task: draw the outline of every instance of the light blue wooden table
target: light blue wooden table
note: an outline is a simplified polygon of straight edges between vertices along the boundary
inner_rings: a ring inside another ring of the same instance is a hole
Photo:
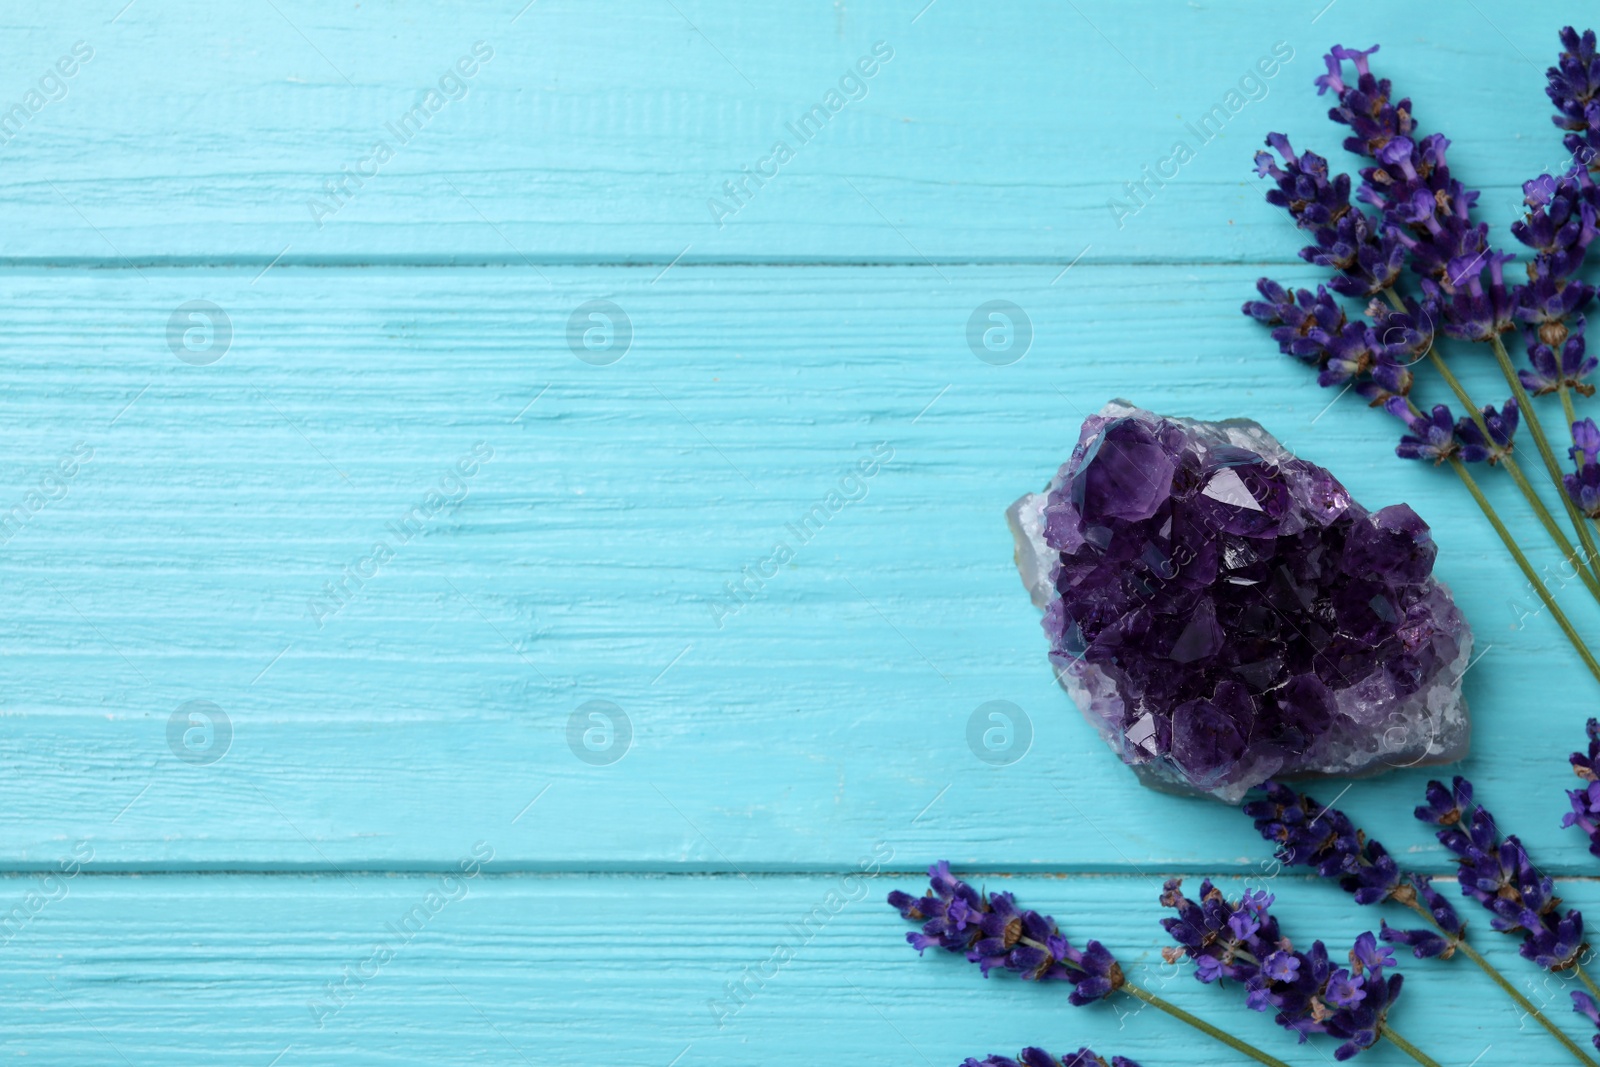
[[[1296,1047],[1232,996],[1162,969],[1156,893],[1168,873],[1258,875],[1265,852],[1237,812],[1138,789],[1053,685],[1036,616],[1013,571],[1002,510],[1064,459],[1082,416],[1116,394],[1176,414],[1255,417],[1374,506],[1407,499],[1435,526],[1446,579],[1475,623],[1484,654],[1466,681],[1478,718],[1468,774],[1579,906],[1600,904],[1596,863],[1559,823],[1570,751],[1596,698],[1548,619],[1515,624],[1528,592],[1465,498],[1436,471],[1390,458],[1395,428],[1348,397],[1334,406],[1236,310],[1260,272],[1309,281],[1287,221],[1263,204],[1248,160],[1268,128],[1327,151],[1340,139],[1310,86],[1327,45],[1373,43],[1500,227],[1516,214],[1519,182],[1562,158],[1541,89],[1559,25],[1594,14],[1579,4],[1278,4],[1116,2],[743,4],[696,0],[464,4],[99,0],[5,11],[0,113],[23,103],[0,146],[3,467],[3,768],[0,784],[0,1055],[33,1064],[956,1064],[968,1055],[1090,1043],[1152,1066],[1232,1062],[1165,1019],[1068,1008],[1062,994],[914,956],[881,896],[942,856],[1115,948],[1136,976],[1303,1065],[1321,1064],[1331,1045]],[[1396,1023],[1446,1063],[1558,1060],[1466,965],[1415,965]],[[1355,782],[1340,801],[1414,865],[1443,872],[1448,859],[1406,815],[1428,772]],[[1275,48],[1292,55],[1215,137],[1134,212],[1109,207]],[[1328,887],[1284,874],[1271,883],[1293,935],[1343,941],[1377,920]],[[969,717],[994,699],[1020,706],[1034,735],[1023,759],[996,767],[968,748]],[[1032,329],[1024,359],[995,366],[968,347],[968,318],[993,299],[1018,304]],[[1559,998],[1498,943],[1492,950],[1538,999]]]

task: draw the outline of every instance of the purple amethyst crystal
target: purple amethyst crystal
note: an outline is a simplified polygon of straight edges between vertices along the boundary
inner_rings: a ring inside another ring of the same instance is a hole
[[[1430,576],[1437,548],[1425,523],[1403,503],[1368,513],[1327,470],[1295,457],[1253,420],[1209,422],[1159,416],[1116,400],[1085,421],[1077,448],[1045,490],[1022,498],[1008,511],[1022,576],[1043,616],[1058,680],[1116,753],[1154,789],[1211,795],[1232,803],[1269,778],[1355,774],[1462,758],[1470,736],[1460,680],[1471,653],[1471,633],[1446,588]]]

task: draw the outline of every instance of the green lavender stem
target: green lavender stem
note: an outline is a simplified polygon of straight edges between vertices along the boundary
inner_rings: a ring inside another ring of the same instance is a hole
[[[1580,558],[1579,551],[1564,534],[1547,507],[1512,456],[1508,454],[1501,458],[1500,463],[1524,497],[1551,538],[1596,600],[1600,603],[1600,558],[1585,540],[1586,558]],[[1480,407],[1470,396],[1435,348],[1429,347],[1428,360],[1465,408],[1486,442],[1492,440]],[[1384,292],[1390,304],[1397,310],[1404,311],[1405,305],[1400,297],[1392,288]],[[1557,486],[1563,500],[1567,501],[1569,513],[1576,514],[1558,477]],[[1588,530],[1580,525],[1580,541]]]
[[[1586,518],[1579,512],[1566,492],[1561,470],[1529,396],[1514,368],[1503,343],[1497,334],[1491,338],[1491,345],[1500,368],[1522,413],[1522,418],[1534,440],[1557,492],[1564,504],[1570,519],[1589,555],[1591,569],[1595,564],[1594,536],[1588,527]]]
[[[1529,503],[1538,519],[1594,597],[1600,602],[1600,583],[1592,570],[1597,562],[1595,552],[1585,540],[1584,556],[1564,534],[1550,512],[1512,456],[1506,455],[1499,461]],[[1467,410],[1486,440],[1491,440],[1481,410],[1437,352],[1430,352],[1430,361]],[[1587,527],[1579,523],[1580,539],[1588,531]],[[1567,499],[1563,485],[1561,491],[1563,500]]]
[[[1404,1051],[1424,1067],[1441,1067],[1438,1063],[1417,1048],[1385,1023],[1380,1023],[1379,1031],[1382,1036]]]
[[[1579,1062],[1589,1067],[1600,1067],[1582,1048],[1561,1030],[1530,1001],[1461,935],[1450,934],[1441,927],[1429,909],[1417,902],[1413,901],[1407,905],[1421,916],[1431,925],[1449,938],[1457,949],[1471,960],[1510,997],[1525,1014],[1536,1021],[1555,1037]]]
[[[1583,969],[1581,965],[1575,965],[1574,969],[1577,975],[1583,982],[1594,997],[1600,1000],[1600,988],[1596,984]]]
[[[1121,990],[1181,1021],[1212,1038],[1225,1044],[1236,1051],[1268,1067],[1289,1067],[1289,1065],[1174,1005],[1153,993],[1126,981]]]
[[[1534,569],[1464,464],[1459,459],[1451,458],[1449,462],[1500,537],[1517,564],[1597,682],[1600,682],[1600,664],[1586,646]]]

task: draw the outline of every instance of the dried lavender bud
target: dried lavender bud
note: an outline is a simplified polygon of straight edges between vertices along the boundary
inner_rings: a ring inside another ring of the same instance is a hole
[[[1269,959],[1286,944],[1269,909],[1275,898],[1266,892],[1246,890],[1238,902],[1230,904],[1208,879],[1202,882],[1200,902],[1190,900],[1181,894],[1181,878],[1166,881],[1160,900],[1163,906],[1177,910],[1178,917],[1161,919],[1161,925],[1181,948],[1163,951],[1169,963],[1184,955],[1196,962],[1195,977],[1207,985],[1227,978],[1247,984],[1259,975]]]
[[[977,963],[986,978],[991,969],[1000,968],[1019,974],[1024,980],[1065,980],[1074,985],[1069,1001],[1079,1006],[1104,998],[1122,986],[1125,979],[1115,959],[1098,941],[1089,940],[1081,951],[1069,943],[1049,916],[1017,908],[1012,893],[993,893],[985,895],[951,874],[946,860],[929,867],[930,893],[918,898],[897,890],[888,894],[888,902],[906,918],[923,924],[920,932],[907,933],[906,940],[920,952],[932,946],[963,954],[969,962]]]
[[[1501,838],[1491,813],[1473,802],[1471,783],[1458,775],[1448,789],[1438,781],[1428,782],[1425,804],[1414,809],[1417,819],[1440,827],[1435,837],[1458,858],[1458,876],[1462,894],[1473,898],[1491,912],[1493,929],[1522,936],[1521,955],[1556,973],[1573,968],[1586,948],[1581,914],[1575,910],[1559,914],[1560,898],[1554,895],[1554,881],[1536,869],[1516,836]]]
[[[1421,285],[1424,291],[1440,308],[1444,324],[1442,330],[1447,336],[1478,342],[1486,342],[1513,327],[1513,294],[1504,281],[1504,268],[1514,257],[1492,251],[1480,252],[1452,258],[1439,278],[1422,278]]]
[[[1325,338],[1342,333],[1347,321],[1344,310],[1320,285],[1315,295],[1306,289],[1290,290],[1266,278],[1261,278],[1256,285],[1264,300],[1246,302],[1242,309],[1244,313],[1274,328],[1271,333],[1283,353],[1321,369],[1330,359]]]

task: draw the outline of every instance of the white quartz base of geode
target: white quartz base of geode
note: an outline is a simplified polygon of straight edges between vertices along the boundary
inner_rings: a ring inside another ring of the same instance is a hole
[[[1114,752],[1152,789],[1186,795],[1208,795],[1237,804],[1252,787],[1271,777],[1288,779],[1365,776],[1403,767],[1454,762],[1466,756],[1470,740],[1470,723],[1462,689],[1463,676],[1471,660],[1472,634],[1464,619],[1457,658],[1439,672],[1433,683],[1398,701],[1381,675],[1335,693],[1339,717],[1307,753],[1260,754],[1257,767],[1230,782],[1203,793],[1156,753],[1135,727],[1124,733],[1120,726],[1126,709],[1112,678],[1099,667],[1082,661],[1055,672],[1057,681]],[[1049,493],[1064,484],[1059,472],[1042,492],[1029,494],[1016,501],[1005,513],[1015,540],[1015,562],[1036,607],[1043,611],[1057,595],[1052,582],[1058,553],[1044,542],[1044,511]],[[1235,445],[1278,460],[1293,456],[1268,431],[1250,419],[1211,422],[1162,416],[1193,431],[1222,433]],[[1445,585],[1430,577],[1435,606],[1459,616]],[[1125,402],[1111,401],[1097,414],[1112,419],[1140,410]]]

